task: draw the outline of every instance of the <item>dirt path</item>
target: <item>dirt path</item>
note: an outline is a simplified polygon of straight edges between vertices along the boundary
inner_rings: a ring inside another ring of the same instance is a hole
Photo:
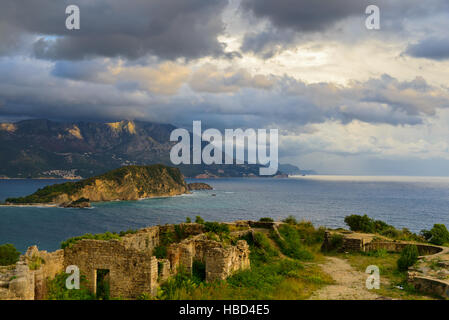
[[[325,287],[315,292],[310,299],[315,300],[373,300],[381,298],[380,296],[366,289],[365,285],[368,274],[357,271],[344,260],[336,257],[327,257],[327,262],[320,265],[323,271],[328,274],[334,279],[336,283]]]

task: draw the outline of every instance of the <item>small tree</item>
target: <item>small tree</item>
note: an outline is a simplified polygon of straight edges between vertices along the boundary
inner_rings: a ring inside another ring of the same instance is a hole
[[[5,245],[0,245],[0,265],[4,266],[9,265],[15,264],[18,261],[20,254],[12,244],[3,244]]]
[[[195,222],[199,224],[204,224],[205,222],[203,218],[200,217],[202,216],[196,216]]]
[[[401,253],[400,257],[397,262],[397,266],[400,271],[406,271],[409,267],[413,265],[417,262],[419,254],[418,249],[416,245],[408,245],[407,244]]]
[[[374,224],[373,220],[366,215],[361,216],[359,215],[351,215],[345,217],[344,222],[349,226],[350,230],[355,231],[366,232],[370,232],[368,233],[374,232]]]
[[[444,224],[435,224],[431,230],[430,231],[431,236],[430,241],[433,244],[440,245],[444,245],[445,243],[449,243],[449,232]]]

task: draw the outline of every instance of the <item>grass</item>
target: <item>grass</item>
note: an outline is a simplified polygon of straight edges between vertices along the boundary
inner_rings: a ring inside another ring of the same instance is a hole
[[[121,240],[122,237],[128,234],[133,234],[137,232],[137,230],[130,229],[126,231],[122,231],[118,233],[114,232],[108,232],[97,234],[85,234],[81,236],[73,237],[61,242],[61,249],[70,248],[76,243],[84,239],[101,240]]]
[[[316,263],[310,263],[310,261],[318,262],[323,258],[319,251],[317,232],[322,232],[315,229],[311,224],[306,226],[296,222],[279,230],[282,238],[271,235],[271,239],[264,232],[256,232],[253,237],[249,234],[244,237],[250,247],[251,269],[240,271],[225,280],[206,283],[197,276],[188,274],[180,269],[178,274],[162,284],[157,299],[180,300],[213,300],[220,299],[233,300],[237,299],[246,300],[254,300],[265,299],[276,300],[280,299],[289,300],[300,300],[309,298],[315,291],[327,285],[334,283],[332,277],[322,271]],[[141,294],[141,299],[149,298],[149,295]]]
[[[158,296],[159,299],[179,300],[217,300],[221,299],[230,300],[258,300],[263,299],[276,300],[280,299],[291,300],[299,300],[306,299],[315,291],[326,285],[333,283],[329,275],[325,274],[315,265],[305,265],[298,261],[291,259],[274,258],[270,263],[260,263],[255,265],[249,270],[239,272],[224,281],[217,281],[212,283],[196,282],[192,276],[180,273],[162,285],[161,290]]]
[[[427,296],[415,290],[412,286],[407,283],[407,272],[398,271],[397,266],[397,261],[401,255],[397,253],[390,253],[383,250],[366,253],[333,253],[328,255],[330,255],[346,259],[352,267],[359,271],[364,273],[367,267],[371,265],[379,266],[381,281],[380,289],[373,289],[373,292],[379,295],[395,299],[416,300],[425,300],[438,298],[433,296]]]

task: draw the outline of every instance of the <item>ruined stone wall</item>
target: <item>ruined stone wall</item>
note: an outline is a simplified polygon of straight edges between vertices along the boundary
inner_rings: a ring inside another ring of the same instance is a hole
[[[159,226],[151,227],[142,229],[137,231],[137,233],[132,234],[128,234],[122,237],[122,241],[125,247],[134,249],[139,251],[152,253],[153,249],[159,245]]]
[[[209,282],[219,279],[224,280],[238,270],[243,270],[250,267],[249,252],[249,247],[246,241],[242,240],[238,241],[236,246],[226,246],[219,242],[210,240],[203,236],[199,236],[192,239],[186,239],[180,243],[172,244],[168,250],[168,258],[170,262],[172,274],[173,274],[181,264],[188,272],[192,271],[193,262],[196,260],[205,263],[206,271],[206,281]]]
[[[390,252],[400,252],[410,243],[400,242],[379,242],[375,241],[365,245],[365,251],[373,251],[377,250],[384,249]],[[417,246],[419,254],[422,256],[427,255],[432,255],[441,252],[442,248],[436,246],[424,244],[413,244]]]
[[[449,282],[433,278],[428,277],[414,276],[409,272],[408,278],[408,282],[414,286],[416,290],[426,293],[431,294],[435,294],[445,298],[449,300]]]
[[[47,298],[47,282],[55,277],[56,275],[64,270],[64,250],[58,250],[50,253],[46,251],[38,251],[37,247],[34,246],[29,248],[26,254],[29,261],[32,261],[33,258],[38,257],[42,259],[41,267],[34,271],[35,285],[35,300],[41,300]]]
[[[66,248],[65,253],[65,267],[69,265],[76,265],[87,278],[89,290],[96,293],[97,269],[105,269],[109,270],[110,284],[110,293],[111,297],[135,298],[142,293],[156,294],[157,287],[158,269],[157,259],[146,252],[141,252],[125,246],[121,241],[117,240],[104,241],[96,240],[81,240],[75,244],[70,248]]]
[[[178,225],[183,231],[183,233],[186,237],[193,236],[201,234],[205,232],[204,226],[203,224],[193,223],[182,223]],[[175,225],[169,224],[161,226],[157,227],[160,229],[160,233],[164,233],[168,232],[175,233]]]
[[[54,278],[55,275],[63,270],[64,254],[63,250],[58,250],[49,254],[47,251],[39,251],[36,245],[28,248],[26,254],[20,257],[20,260],[16,263],[15,267],[10,269],[6,275],[8,279],[4,279],[3,288],[7,289],[7,293],[4,289],[3,293],[6,297],[3,299],[11,299],[34,300],[45,299],[47,294],[47,281]],[[36,264],[37,259],[40,259],[40,264]]]
[[[343,238],[343,245],[341,251],[347,252],[360,251],[364,251],[364,244],[363,239],[353,238]]]
[[[240,270],[244,270],[250,268],[249,251],[249,247],[245,240],[239,240],[236,246],[222,247],[217,247],[207,251],[205,259],[206,267],[206,281],[211,282],[217,280],[223,280],[227,278],[237,271]]]

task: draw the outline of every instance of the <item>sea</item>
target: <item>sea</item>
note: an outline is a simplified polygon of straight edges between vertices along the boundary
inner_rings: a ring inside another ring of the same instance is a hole
[[[373,218],[382,220],[398,228],[407,228],[414,232],[430,228],[436,223],[446,224],[449,228],[449,177],[389,177],[333,176],[297,176],[282,179],[270,178],[228,178],[203,180],[192,179],[187,182],[206,182],[215,189],[210,191],[197,191],[191,194],[172,197],[145,199],[137,201],[121,201],[98,203],[93,203],[93,207],[88,209],[73,209],[50,207],[0,207],[0,244],[11,243],[23,254],[30,245],[37,245],[39,249],[51,251],[59,249],[61,241],[74,236],[90,233],[116,232],[163,224],[184,222],[189,216],[193,221],[197,215],[208,221],[258,220],[263,217],[270,217],[278,221],[291,215],[297,219],[311,221],[315,226],[338,227],[345,227],[344,217],[353,214],[366,214]],[[47,185],[64,182],[66,180],[28,180],[0,180],[0,201],[4,201],[7,197],[16,197],[30,194]]]

